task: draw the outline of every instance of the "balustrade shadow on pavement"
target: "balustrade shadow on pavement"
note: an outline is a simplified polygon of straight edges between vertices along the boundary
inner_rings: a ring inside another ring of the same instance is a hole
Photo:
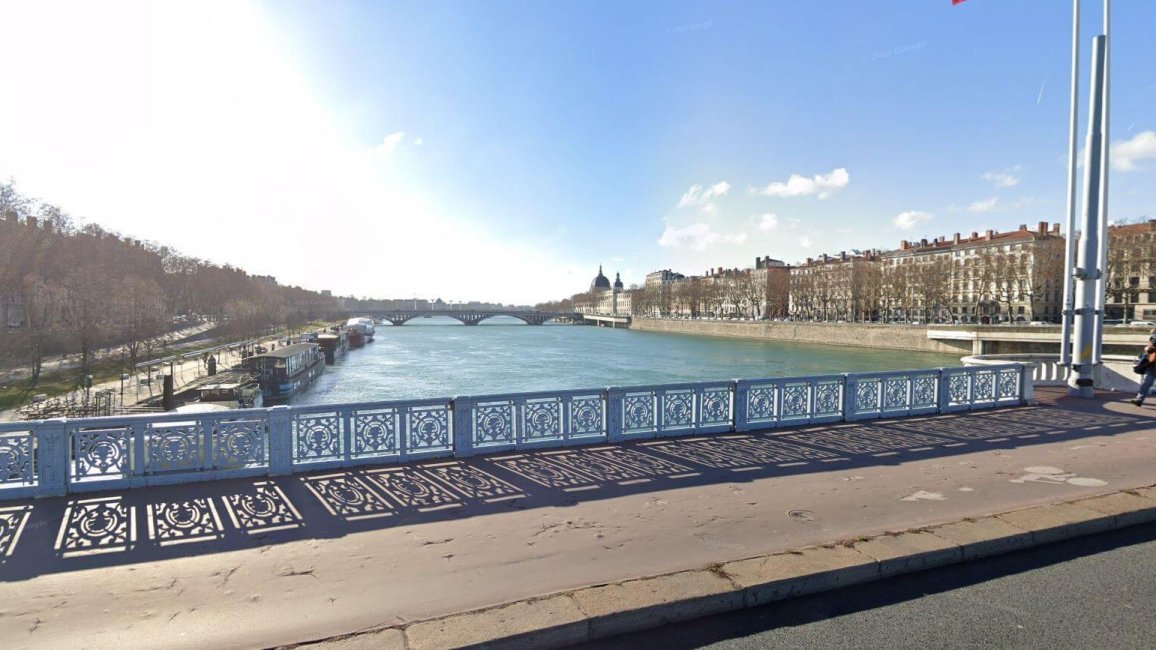
[[[1051,404],[898,419],[811,426],[762,432],[717,434],[521,452],[384,467],[336,470],[273,478],[237,479],[24,501],[0,507],[0,580],[18,580],[48,574],[260,547],[298,540],[338,537],[357,532],[535,508],[569,506],[580,502],[672,488],[740,482],[818,472],[900,464],[906,461],[1134,431],[1156,426],[1156,411],[1125,414],[1111,411],[1105,401],[1068,402],[1045,397]]]

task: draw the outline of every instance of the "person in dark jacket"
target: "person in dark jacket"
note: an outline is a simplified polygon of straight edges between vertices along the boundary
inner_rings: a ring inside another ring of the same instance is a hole
[[[1156,383],[1156,329],[1153,329],[1144,352],[1149,358],[1149,367],[1142,377],[1137,397],[1130,401],[1137,406],[1142,406],[1154,383]]]

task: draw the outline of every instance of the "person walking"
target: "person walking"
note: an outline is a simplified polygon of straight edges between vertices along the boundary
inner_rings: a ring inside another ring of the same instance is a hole
[[[1137,406],[1142,406],[1154,383],[1156,383],[1156,327],[1151,331],[1148,343],[1144,351],[1148,356],[1149,365],[1146,372],[1142,376],[1138,394],[1131,402]]]

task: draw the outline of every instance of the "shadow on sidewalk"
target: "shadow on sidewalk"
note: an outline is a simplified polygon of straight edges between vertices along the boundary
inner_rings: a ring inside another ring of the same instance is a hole
[[[1118,412],[1119,396],[1084,401],[1044,393],[1038,406],[879,421],[812,426],[749,434],[723,434],[501,454],[467,459],[323,472],[271,478],[220,481],[18,502],[0,507],[0,580],[20,580],[40,575],[244,549],[304,539],[340,537],[355,532],[535,508],[569,506],[580,502],[679,487],[741,482],[833,470],[900,464],[908,461],[1156,428],[1156,409]]]

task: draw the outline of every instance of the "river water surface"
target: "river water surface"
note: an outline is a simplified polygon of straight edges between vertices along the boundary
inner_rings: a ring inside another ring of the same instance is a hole
[[[514,318],[496,317],[470,328],[447,316],[415,320],[403,326],[377,326],[376,341],[349,353],[321,376],[309,389],[294,398],[292,404],[323,404],[649,384],[743,378],[760,378],[895,369],[909,369],[959,365],[959,357],[954,355],[709,337],[568,325],[529,326]]]

